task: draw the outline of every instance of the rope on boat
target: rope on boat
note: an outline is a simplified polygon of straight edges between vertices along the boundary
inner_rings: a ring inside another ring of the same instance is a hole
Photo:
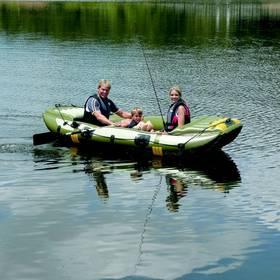
[[[211,124],[206,127],[201,131],[199,132],[189,139],[184,143],[182,143],[182,145],[186,145],[189,142],[196,137],[197,137],[204,133],[205,131],[211,127],[214,127],[222,123],[226,123],[232,120],[229,118],[226,120],[224,120],[224,119],[218,122],[211,125]]]

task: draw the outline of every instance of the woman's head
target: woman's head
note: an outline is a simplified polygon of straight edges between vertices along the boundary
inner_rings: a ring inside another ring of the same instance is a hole
[[[169,96],[172,102],[175,102],[179,100],[182,96],[182,92],[179,86],[175,85],[176,86],[172,86],[169,90]]]

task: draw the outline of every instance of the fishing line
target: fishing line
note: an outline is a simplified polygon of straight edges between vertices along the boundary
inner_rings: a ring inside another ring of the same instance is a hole
[[[153,195],[151,204],[149,205],[147,213],[145,219],[142,234],[141,232],[141,236],[139,246],[139,253],[136,264],[135,263],[134,271],[136,274],[137,268],[141,262],[141,256],[143,255],[143,251],[142,249],[144,242],[144,236],[147,230],[146,228],[151,217],[153,206],[155,202],[159,192],[162,184],[162,175],[160,175],[160,182],[157,184]]]
[[[141,40],[139,40],[142,51],[144,58],[148,71],[151,81],[151,82],[153,89],[156,99],[160,114],[162,119],[163,125],[165,128],[165,123],[159,100],[156,90],[153,79],[149,65],[147,59],[144,49],[143,44],[142,45]]]

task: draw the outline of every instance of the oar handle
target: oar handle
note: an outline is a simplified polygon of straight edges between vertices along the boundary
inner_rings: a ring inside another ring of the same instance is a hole
[[[46,144],[54,141],[58,139],[58,134],[53,132],[47,132],[43,133],[35,134],[33,136],[33,145],[37,145]]]

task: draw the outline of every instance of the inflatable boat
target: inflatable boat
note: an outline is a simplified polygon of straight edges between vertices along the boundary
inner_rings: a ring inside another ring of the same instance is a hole
[[[52,137],[56,137],[62,139],[72,145],[92,145],[92,149],[109,149],[116,152],[122,148],[126,151],[137,151],[141,153],[149,153],[156,156],[163,156],[171,154],[176,155],[180,155],[190,152],[219,150],[220,149],[234,140],[240,132],[242,128],[242,124],[239,119],[222,116],[202,116],[193,118],[191,122],[182,128],[177,128],[167,134],[160,133],[163,127],[163,121],[161,116],[145,116],[145,121],[150,120],[155,128],[155,132],[148,132],[130,128],[126,128],[111,126],[98,126],[83,122],[83,107],[55,105],[54,107],[49,108],[43,113],[43,117],[45,124],[49,130]],[[114,115],[109,118],[116,121],[120,118]],[[34,143],[40,144],[38,138],[33,137]]]

